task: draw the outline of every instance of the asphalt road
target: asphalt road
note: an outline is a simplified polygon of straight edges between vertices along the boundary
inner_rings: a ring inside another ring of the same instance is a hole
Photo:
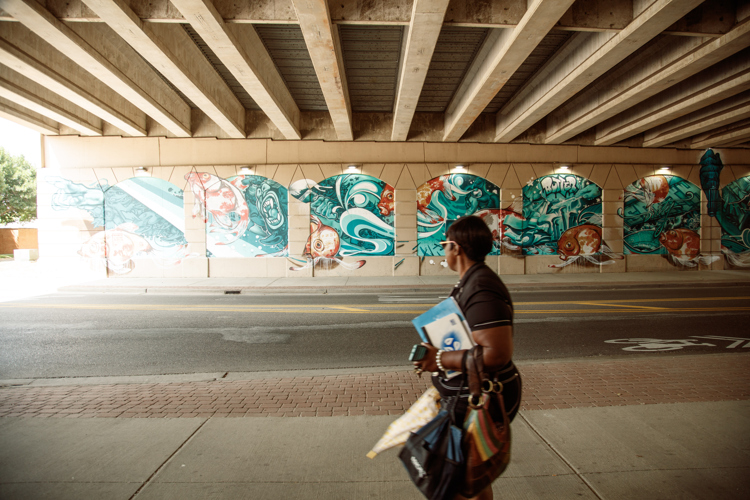
[[[200,296],[56,294],[0,304],[0,379],[228,372],[339,368],[408,366],[407,356],[412,345],[420,340],[409,321],[441,299],[436,295],[318,295],[298,296],[204,295]],[[602,356],[667,355],[750,351],[750,287],[566,290],[515,292],[515,360],[537,360]]]

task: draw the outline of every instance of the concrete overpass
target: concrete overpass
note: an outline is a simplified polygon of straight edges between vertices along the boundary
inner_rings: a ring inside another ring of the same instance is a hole
[[[61,192],[71,195],[71,187],[46,181],[47,175],[89,188],[95,183],[105,189],[144,173],[185,190],[186,225],[181,228],[191,257],[167,271],[128,259],[126,275],[178,273],[185,275],[275,275],[286,273],[440,274],[446,272],[419,241],[437,221],[426,205],[420,205],[418,190],[432,180],[462,172],[490,182],[481,189],[498,203],[479,206],[466,195],[466,208],[501,209],[516,201],[515,213],[526,213],[524,187],[545,176],[573,174],[600,187],[601,219],[578,219],[598,223],[611,254],[629,255],[608,265],[557,267],[557,241],[528,246],[523,236],[509,244],[523,249],[520,255],[498,255],[500,272],[588,272],[686,268],[662,257],[664,250],[637,251],[617,210],[624,208],[626,187],[669,166],[671,174],[700,187],[699,161],[707,147],[719,152],[726,166],[719,175],[722,188],[750,174],[750,3],[746,0],[478,0],[373,0],[257,0],[241,2],[218,0],[46,0],[0,0],[0,115],[44,133],[45,170],[40,179],[40,218],[48,221],[39,238],[42,256],[71,258],[103,228],[116,229],[89,212],[76,219],[71,202],[60,206]],[[318,183],[349,171],[371,176],[394,188],[395,203],[390,213],[392,249],[372,256],[367,265],[353,270],[357,248],[338,248],[332,266],[289,265],[289,259],[308,260],[311,204],[289,194],[287,253],[260,260],[211,246],[211,214],[207,223],[189,216],[196,195],[207,212],[206,185],[191,190],[189,172],[209,173],[222,180],[250,174],[270,179],[287,188],[305,179]],[[718,258],[692,262],[690,268],[723,267],[721,221],[709,216],[704,203],[698,233],[702,255]],[[156,244],[151,234],[142,253],[154,256]],[[568,220],[560,230],[577,226]]]

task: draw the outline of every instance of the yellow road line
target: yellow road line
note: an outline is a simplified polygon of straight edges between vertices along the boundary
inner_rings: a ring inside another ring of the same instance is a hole
[[[664,302],[685,302],[698,301],[702,302],[709,301],[727,301],[750,300],[750,297],[698,297],[694,298],[663,298],[641,299],[611,299],[592,301],[598,304],[629,303],[641,303],[645,302],[649,303]],[[575,304],[580,302],[578,301],[548,301],[544,302],[514,302],[514,306],[525,305],[570,304]]]
[[[177,305],[155,304],[37,304],[15,303],[0,303],[0,308],[49,308],[72,309],[127,310],[172,310],[204,312],[209,311],[270,312],[306,311],[312,309],[333,309],[348,312],[363,312],[375,309],[381,312],[423,312],[432,307],[435,303],[416,304],[412,303],[400,304],[358,304],[346,305],[312,304],[297,304],[293,305],[273,304],[263,305],[253,304],[224,306],[220,305]],[[624,304],[675,302],[694,302],[721,301],[729,302],[738,301],[749,301],[750,297],[699,297],[696,298],[620,299],[585,301],[559,301],[515,302],[515,306],[568,305],[591,305],[603,307],[607,306],[624,308],[631,307],[641,309],[665,310],[669,309],[652,306],[629,306]]]
[[[370,312],[364,309],[350,307],[340,306],[328,306],[326,307],[332,309],[336,310],[340,310],[352,312]]]
[[[119,304],[106,305],[96,304],[0,304],[0,308],[60,309],[93,310],[157,311],[208,312],[272,313],[292,313],[335,314],[420,314],[428,309],[394,310],[380,310],[370,311],[363,309],[322,305],[312,306],[280,306],[276,305],[268,306],[257,306],[252,308],[229,306],[197,306],[175,305],[157,305],[139,304],[135,305]]]
[[[628,305],[608,303],[594,302],[576,302],[576,304],[585,305],[592,305],[596,306],[598,305],[604,307],[618,307],[629,308],[642,309],[663,310],[667,309],[669,308],[657,307],[646,306],[632,305]]]
[[[552,310],[515,310],[515,314],[567,314],[590,313],[594,314],[611,313],[653,313],[676,312],[721,312],[744,311],[750,311],[750,307],[717,307],[715,308],[666,308],[657,310],[649,309],[613,309],[609,310],[605,309],[574,309]]]
[[[62,309],[89,310],[169,311],[194,312],[282,313],[307,314],[404,314],[417,315],[424,312],[429,308],[411,309],[386,309],[376,308],[372,310],[361,308],[357,308],[345,306],[311,305],[298,306],[286,305],[274,305],[246,307],[242,306],[193,306],[183,305],[119,304],[106,305],[100,304],[10,304],[0,304],[0,308]],[[596,302],[587,303],[570,301],[565,304],[578,305],[591,305],[601,307],[596,309],[516,309],[516,314],[600,314],[623,313],[692,312],[725,312],[750,311],[750,307],[733,306],[717,307],[697,307],[661,308],[645,306],[630,306],[626,305]],[[600,308],[609,306],[611,309]]]

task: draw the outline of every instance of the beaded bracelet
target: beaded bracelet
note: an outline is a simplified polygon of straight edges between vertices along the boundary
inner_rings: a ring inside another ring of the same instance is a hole
[[[445,372],[447,371],[442,364],[441,359],[442,354],[446,351],[443,350],[438,350],[435,358],[436,364],[440,372]]]

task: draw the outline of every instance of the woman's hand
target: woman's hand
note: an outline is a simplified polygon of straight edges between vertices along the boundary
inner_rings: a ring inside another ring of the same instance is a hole
[[[434,372],[438,371],[437,365],[435,359],[438,349],[431,345],[426,343],[421,343],[428,351],[422,359],[418,361],[414,361],[413,364],[416,368],[423,371]]]

